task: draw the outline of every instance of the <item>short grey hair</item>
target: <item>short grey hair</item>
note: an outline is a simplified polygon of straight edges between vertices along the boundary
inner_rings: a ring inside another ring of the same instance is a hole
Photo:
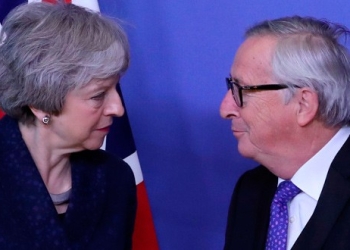
[[[278,38],[276,49],[273,54],[272,63],[273,73],[276,81],[291,86],[290,91],[285,92],[288,103],[295,90],[291,85],[296,85],[302,87],[308,87],[317,92],[319,101],[318,118],[328,126],[333,127],[337,126],[350,125],[350,66],[348,50],[340,43],[344,42],[349,34],[349,30],[344,26],[323,20],[307,17],[292,16],[273,20],[264,21],[252,27],[246,31],[246,38],[254,36],[274,36]]]
[[[19,6],[9,13],[4,22],[0,35],[1,44],[0,49],[0,107],[6,113],[24,123],[33,123],[35,118],[29,107],[35,108],[51,114],[59,114],[62,109],[67,93],[76,88],[82,87],[94,79],[106,79],[110,77],[123,74],[127,70],[129,63],[129,46],[126,35],[118,22],[78,6],[71,4],[30,3]]]

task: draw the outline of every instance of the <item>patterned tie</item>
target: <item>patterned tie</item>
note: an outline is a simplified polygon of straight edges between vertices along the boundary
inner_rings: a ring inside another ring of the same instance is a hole
[[[286,250],[287,245],[288,223],[288,212],[287,203],[293,199],[297,194],[302,191],[297,187],[290,181],[283,181],[278,187],[271,205],[270,219],[267,242],[266,246],[266,250]]]

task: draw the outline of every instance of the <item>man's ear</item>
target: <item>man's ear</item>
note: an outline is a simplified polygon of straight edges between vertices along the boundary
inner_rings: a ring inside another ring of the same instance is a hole
[[[301,88],[301,89],[297,91],[299,92],[298,97],[298,104],[297,121],[300,126],[305,126],[309,124],[311,122],[316,119],[317,112],[319,107],[318,96],[316,92],[309,88]]]

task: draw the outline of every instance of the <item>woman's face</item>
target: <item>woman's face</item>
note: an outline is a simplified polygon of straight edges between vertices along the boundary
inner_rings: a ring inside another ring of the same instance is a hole
[[[100,148],[103,142],[104,138],[108,132],[113,120],[113,116],[121,117],[124,113],[124,109],[119,95],[116,90],[116,85],[119,83],[120,76],[106,79],[95,79],[82,88],[75,89],[68,93],[62,111],[59,115],[51,117],[49,128],[54,134],[57,147],[65,149],[69,151],[78,151],[86,149],[94,150]]]

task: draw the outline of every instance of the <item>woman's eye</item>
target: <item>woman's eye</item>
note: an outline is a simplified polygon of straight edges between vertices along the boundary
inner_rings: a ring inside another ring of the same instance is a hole
[[[96,95],[91,98],[91,99],[96,100],[100,100],[104,98],[105,96],[105,92],[103,92],[101,93]]]

